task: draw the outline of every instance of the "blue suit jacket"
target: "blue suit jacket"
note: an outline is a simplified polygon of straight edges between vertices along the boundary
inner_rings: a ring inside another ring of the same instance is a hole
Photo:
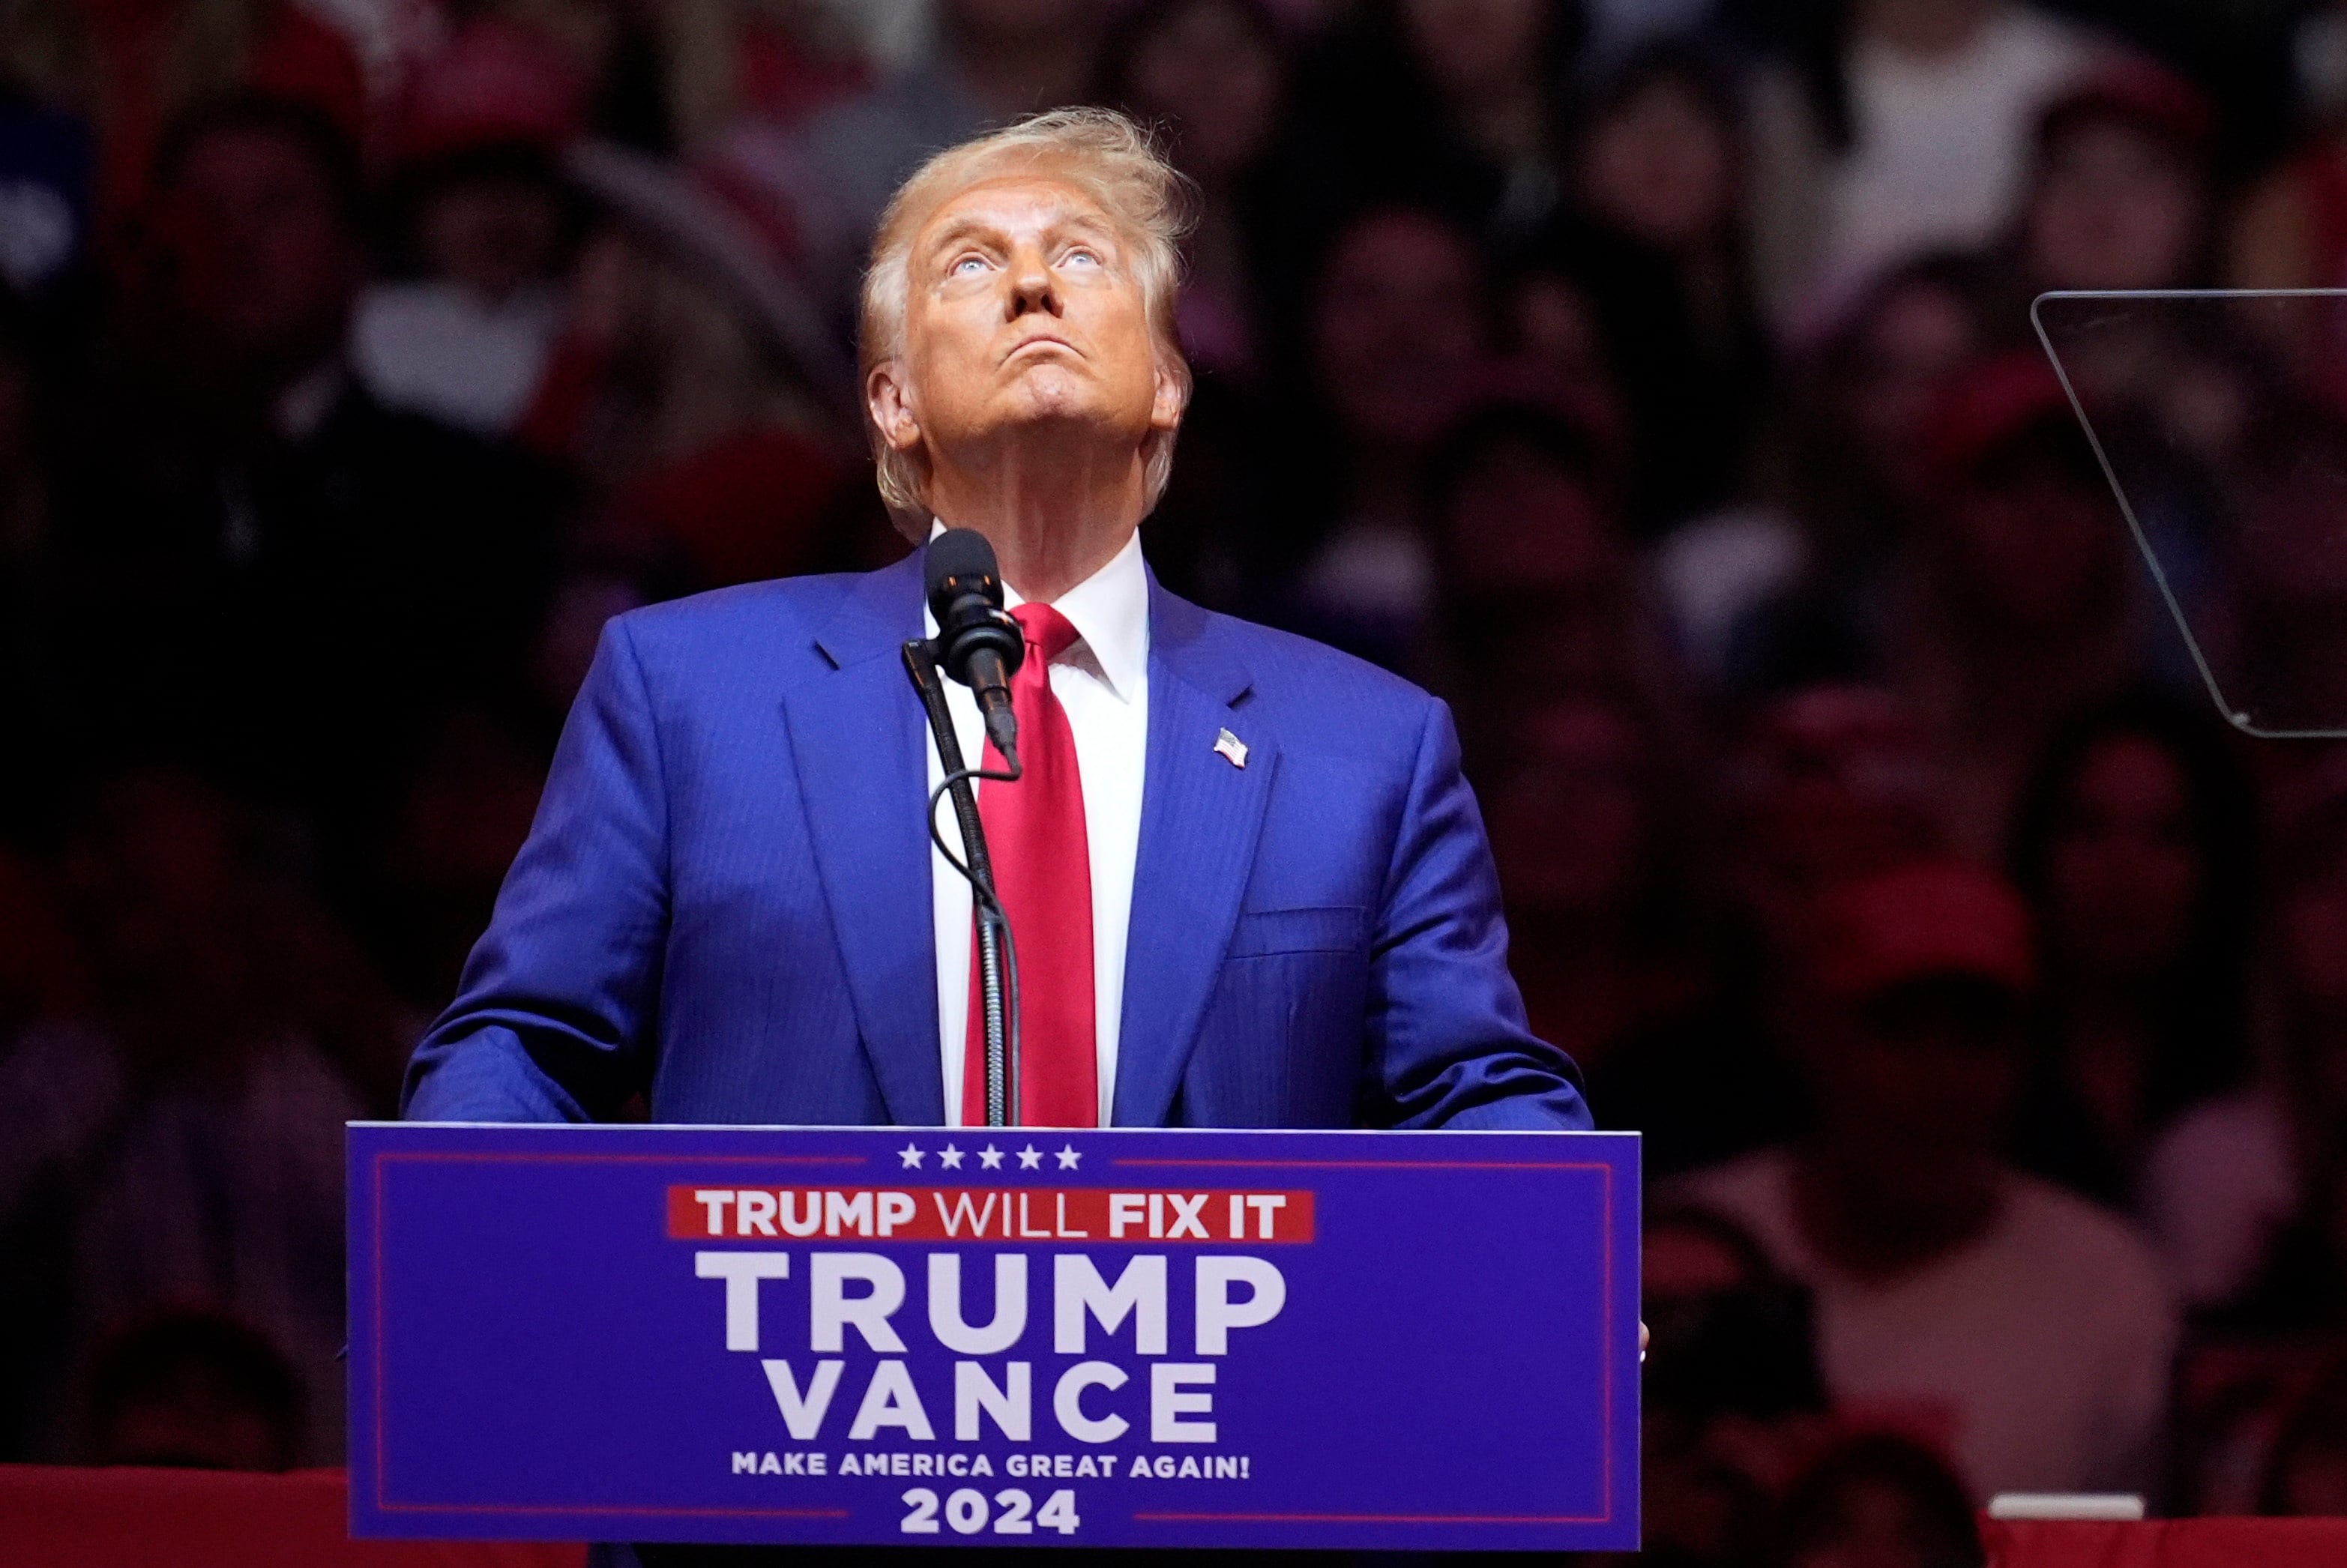
[[[657,1122],[807,1124],[940,1124],[944,1117],[925,804],[927,729],[897,651],[923,626],[918,555],[878,573],[768,582],[638,610],[611,621],[566,727],[536,820],[451,1005],[414,1056],[405,1096],[410,1118],[489,1121],[604,1119],[642,1091]],[[1153,582],[1148,753],[1112,1115],[1118,1125],[1578,1129],[1590,1124],[1569,1061],[1529,1033],[1506,951],[1495,874],[1445,706],[1404,682],[1319,645],[1200,610]],[[1225,726],[1249,747],[1243,769],[1212,749]]]

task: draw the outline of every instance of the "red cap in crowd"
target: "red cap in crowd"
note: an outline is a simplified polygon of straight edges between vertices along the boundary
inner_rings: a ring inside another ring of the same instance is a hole
[[[520,142],[558,149],[579,133],[582,96],[577,79],[561,56],[525,29],[492,17],[468,22],[413,74],[399,117],[392,151],[396,162],[415,163],[491,144]]]
[[[1822,907],[1813,976],[1822,990],[1843,998],[1867,998],[1909,981],[1951,976],[1982,979],[2020,994],[2035,983],[2029,915],[2018,894],[2000,877],[1968,862],[1933,858],[1852,880],[1828,895]]]
[[[2082,120],[2116,118],[2139,125],[2188,154],[2199,155],[2214,132],[2217,116],[2209,97],[2190,81],[2151,60],[2132,54],[2107,60],[2045,105],[2038,117],[2036,135],[2041,149],[2069,126]]]
[[[1942,483],[1959,482],[1973,475],[1984,462],[2024,436],[2049,425],[2074,435],[2077,428],[2069,399],[2054,370],[2042,354],[2033,350],[2015,350],[1989,357],[1952,378],[1943,393],[1924,437],[1927,471]]]

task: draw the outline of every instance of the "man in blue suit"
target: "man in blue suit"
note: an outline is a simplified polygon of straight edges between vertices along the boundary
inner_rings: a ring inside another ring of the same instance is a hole
[[[1189,384],[1172,331],[1181,182],[1127,121],[1099,111],[1061,111],[946,151],[909,179],[882,222],[863,307],[865,385],[883,493],[919,538],[940,521],[986,535],[1030,647],[1015,690],[1026,778],[979,792],[1022,962],[1027,1119],[1076,1124],[1575,1130],[1590,1125],[1570,1062],[1529,1033],[1507,956],[1495,873],[1444,705],[1401,681],[1316,644],[1204,611],[1162,590],[1141,565],[1136,528],[1163,489]],[[879,573],[764,583],[632,612],[610,624],[564,734],[536,823],[452,1004],[414,1058],[405,1101],[410,1118],[482,1121],[607,1119],[641,1096],[659,1122],[929,1124],[970,1121],[969,892],[928,846],[923,808],[938,770],[897,651],[926,626],[919,556]],[[977,709],[953,688],[966,753],[979,748]]]

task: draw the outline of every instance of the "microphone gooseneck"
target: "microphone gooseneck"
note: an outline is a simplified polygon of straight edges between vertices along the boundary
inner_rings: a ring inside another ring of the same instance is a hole
[[[984,536],[971,529],[947,529],[928,543],[924,562],[927,603],[938,630],[935,641],[938,664],[948,675],[973,691],[993,748],[1016,770],[1017,727],[1009,682],[1023,660],[1025,641],[1017,623],[1003,608],[1004,595],[993,548]]]

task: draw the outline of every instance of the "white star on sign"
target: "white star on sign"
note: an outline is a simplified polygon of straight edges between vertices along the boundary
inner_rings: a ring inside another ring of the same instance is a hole
[[[954,1145],[948,1144],[938,1153],[941,1167],[948,1169],[958,1169],[961,1165],[964,1158],[962,1151]]]
[[[1019,1153],[1020,1166],[1023,1169],[1035,1169],[1040,1167],[1043,1155],[1030,1143]]]
[[[1059,1168],[1063,1170],[1077,1168],[1081,1155],[1070,1145],[1058,1152],[1056,1156],[1059,1162]]]
[[[979,1152],[980,1163],[983,1169],[992,1170],[1000,1168],[1004,1157],[1002,1152],[990,1143]]]
[[[921,1165],[924,1156],[923,1152],[917,1145],[909,1144],[898,1153],[904,1168],[916,1168]]]

